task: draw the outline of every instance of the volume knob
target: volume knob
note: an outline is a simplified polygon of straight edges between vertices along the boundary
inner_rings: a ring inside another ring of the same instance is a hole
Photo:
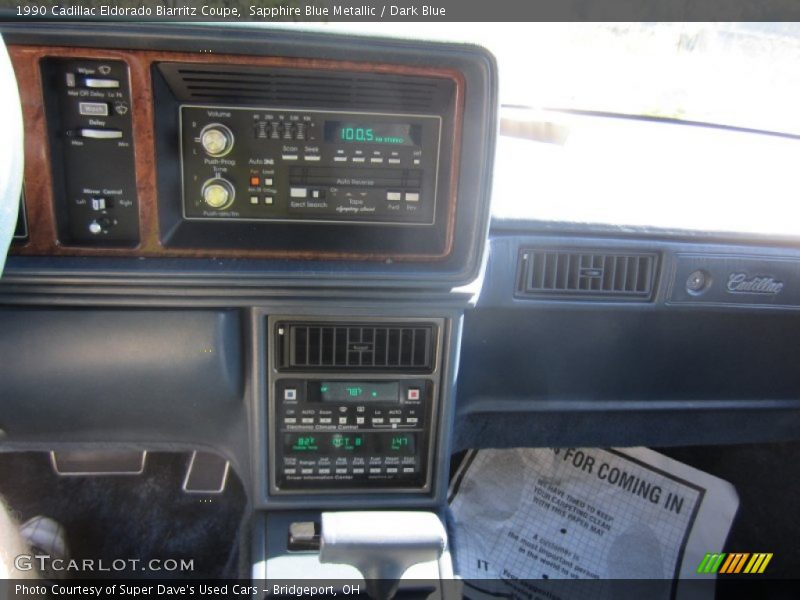
[[[201,192],[203,200],[209,207],[217,210],[221,210],[229,207],[233,202],[235,195],[235,190],[232,184],[227,180],[220,178],[208,179],[203,185]]]
[[[213,123],[205,126],[201,131],[199,138],[203,148],[208,155],[214,157],[222,157],[229,153],[233,147],[234,139],[233,133],[227,126],[217,123]]]

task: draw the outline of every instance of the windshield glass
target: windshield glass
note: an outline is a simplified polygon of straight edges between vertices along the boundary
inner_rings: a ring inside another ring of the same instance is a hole
[[[493,215],[500,218],[593,223],[691,230],[798,235],[796,175],[800,126],[800,23],[413,23],[404,34],[418,38],[477,43],[490,49],[498,60],[501,121],[494,180]],[[400,37],[405,32],[395,23],[331,23],[318,28]]]
[[[794,23],[413,23],[406,35],[421,38],[477,43],[490,49],[496,56],[500,72],[500,100],[502,105],[541,108],[573,109],[661,117],[789,133],[800,134],[800,24]],[[373,23],[329,23],[324,28],[397,36],[405,34],[397,24]]]

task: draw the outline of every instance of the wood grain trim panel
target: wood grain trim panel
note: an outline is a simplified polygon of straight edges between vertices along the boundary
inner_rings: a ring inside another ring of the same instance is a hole
[[[17,76],[25,126],[25,187],[30,236],[27,243],[13,248],[11,253],[21,255],[151,257],[204,257],[272,259],[411,261],[423,262],[441,260],[450,255],[453,249],[465,83],[461,73],[454,70],[402,65],[294,58],[122,50],[67,47],[9,45],[8,50]],[[163,61],[208,64],[232,64],[279,68],[337,70],[452,79],[455,86],[452,140],[453,155],[450,164],[447,231],[444,251],[439,254],[388,254],[228,249],[189,249],[167,248],[161,245],[159,228],[151,73],[152,63]],[[95,248],[62,245],[58,240],[53,201],[50,155],[43,102],[43,91],[39,61],[46,57],[121,60],[129,66],[137,189],[139,202],[140,244],[137,248]]]

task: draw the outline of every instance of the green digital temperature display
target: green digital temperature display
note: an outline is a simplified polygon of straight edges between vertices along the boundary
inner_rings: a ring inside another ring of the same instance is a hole
[[[394,123],[362,123],[338,121],[325,121],[325,141],[330,143],[357,144],[374,144],[400,146],[419,146],[421,141],[421,127],[417,125]]]
[[[290,451],[295,453],[312,452],[319,450],[319,444],[316,438],[312,435],[288,435],[286,438],[286,445]]]
[[[337,381],[320,381],[319,386],[319,397],[322,402],[335,402],[339,403],[354,402],[390,402],[395,403],[399,402],[399,382],[359,382]]]

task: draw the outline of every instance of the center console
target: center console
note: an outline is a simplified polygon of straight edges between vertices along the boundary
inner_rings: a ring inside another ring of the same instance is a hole
[[[496,65],[487,50],[467,45],[338,36],[259,28],[171,27],[161,24],[39,26],[3,23],[2,28],[19,85],[25,132],[25,191],[18,235],[7,264],[0,302],[53,302],[65,310],[8,318],[30,332],[32,321],[52,335],[54,322],[95,350],[81,355],[48,343],[42,359],[57,366],[64,357],[95,356],[98,342],[133,376],[114,383],[125,392],[107,397],[87,388],[100,375],[63,379],[71,370],[51,368],[54,378],[76,401],[58,404],[59,441],[90,446],[101,431],[110,441],[145,447],[168,443],[216,452],[240,475],[254,512],[251,557],[254,579],[315,576],[396,578],[400,574],[372,570],[366,558],[414,557],[413,579],[437,579],[451,574],[439,512],[446,502],[461,322],[472,293],[462,288],[480,277],[489,222],[489,196],[497,120]],[[41,435],[42,421],[31,416],[53,408],[44,394],[19,394],[21,408],[4,428],[13,436]],[[319,554],[298,549],[297,523],[313,538],[323,512],[369,511],[369,515],[328,515]],[[139,356],[128,341],[163,336],[157,352]],[[86,322],[112,322],[118,335],[88,335]],[[155,378],[157,393],[142,396],[140,383],[161,373],[170,364],[168,381]],[[408,549],[421,545],[437,550],[420,557]]]
[[[272,316],[269,327],[273,361],[269,386],[270,462],[270,493],[274,495],[328,493],[429,492],[431,488],[436,425],[439,416],[440,368],[444,323],[442,319],[341,320],[314,319],[292,320]]]

